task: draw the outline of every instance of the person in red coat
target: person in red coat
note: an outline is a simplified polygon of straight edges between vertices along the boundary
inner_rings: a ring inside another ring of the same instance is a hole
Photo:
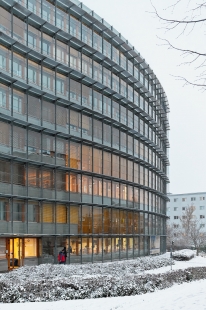
[[[60,251],[58,255],[58,260],[59,264],[65,264],[65,256],[63,252],[64,251]]]
[[[64,256],[65,260],[64,261],[64,265],[66,263],[67,255],[66,247],[65,246],[62,250],[62,252]]]

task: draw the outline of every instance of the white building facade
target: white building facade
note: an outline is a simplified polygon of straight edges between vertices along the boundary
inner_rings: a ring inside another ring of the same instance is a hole
[[[199,222],[204,231],[206,231],[206,192],[195,192],[195,193],[173,194],[168,194],[168,196],[170,200],[167,205],[167,216],[169,217],[168,222],[168,224],[173,224],[174,228],[178,228],[182,225],[180,220],[183,215],[184,217],[184,213],[187,207],[194,206],[195,208],[194,215]]]

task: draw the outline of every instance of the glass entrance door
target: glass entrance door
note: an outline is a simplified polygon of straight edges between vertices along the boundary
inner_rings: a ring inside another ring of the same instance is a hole
[[[7,239],[7,245],[8,265],[8,269],[12,269],[17,268],[23,266],[23,239],[21,238],[10,238],[12,239]]]

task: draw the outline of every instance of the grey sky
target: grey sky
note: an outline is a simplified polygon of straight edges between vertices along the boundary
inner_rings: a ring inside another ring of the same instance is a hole
[[[176,79],[171,75],[188,77],[192,80],[194,76],[194,72],[187,66],[179,66],[184,60],[180,57],[180,53],[173,50],[169,50],[164,46],[158,38],[164,36],[183,46],[189,46],[189,39],[195,44],[195,48],[201,48],[203,40],[199,31],[177,39],[179,32],[174,33],[168,32],[166,34],[158,20],[150,13],[153,9],[149,0],[88,0],[84,0],[83,3],[94,11],[108,22],[126,38],[140,53],[154,71],[163,86],[168,98],[171,111],[169,115],[170,127],[171,129],[169,134],[170,142],[170,148],[169,153],[170,163],[169,174],[170,180],[169,191],[173,193],[178,193],[206,191],[206,165],[205,161],[206,145],[205,137],[206,129],[206,110],[205,93],[191,86],[187,86],[183,87],[183,82]],[[166,1],[153,0],[154,4],[161,8],[169,6],[174,0],[164,0]],[[185,8],[179,7],[179,13]],[[167,12],[170,14],[171,10]]]

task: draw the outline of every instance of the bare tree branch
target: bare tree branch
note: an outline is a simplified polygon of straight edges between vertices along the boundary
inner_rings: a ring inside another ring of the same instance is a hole
[[[205,2],[201,4],[197,4],[199,5],[193,9],[192,10],[192,11],[201,10],[202,8],[206,8],[206,2]],[[180,1],[181,1],[182,0],[180,0]]]
[[[200,56],[204,56],[205,58],[206,54],[206,53],[202,53],[188,49],[185,49],[179,48],[171,44],[167,39],[163,39],[158,37],[159,39],[166,42],[168,44],[164,44],[166,45],[170,46],[168,47],[174,49],[178,51],[180,51],[184,53],[193,54]]]
[[[168,19],[161,16],[160,16],[155,7],[152,3],[151,3],[153,7],[154,11],[155,9],[155,14],[159,19],[168,23],[180,25],[178,24],[190,24],[206,22],[206,18],[198,19],[193,19],[194,17],[191,19],[186,20],[187,16],[181,20],[173,19]],[[178,2],[180,2],[179,0]]]
[[[179,33],[176,39],[178,39],[183,35],[191,36],[194,30],[198,30],[197,25],[200,27],[206,27],[206,14],[204,10],[206,10],[206,1],[200,0],[200,2],[195,4],[190,0],[186,1],[186,3],[182,0],[172,0],[175,2],[165,9],[167,10],[172,8],[172,12],[169,14],[173,14],[175,9],[177,10],[182,3],[181,7],[185,5],[185,9],[183,18],[172,18],[168,14],[168,18],[160,14],[156,7],[151,3],[153,10],[153,14],[161,21],[166,32],[175,30],[174,34],[178,28]],[[206,88],[206,73],[205,69],[206,61],[206,54],[205,49],[203,44],[204,50],[200,50],[196,49],[195,42],[195,38],[191,41],[190,46],[195,46],[195,47],[191,48],[185,48],[172,43],[171,41],[166,38],[161,38],[157,37],[164,43],[160,45],[164,45],[171,49],[175,50],[181,53],[180,56],[185,60],[178,66],[185,65],[190,66],[192,70],[196,70],[193,81],[192,81],[187,77],[183,77],[177,76],[175,77],[183,81],[184,81],[184,85],[189,85],[196,86],[205,90]],[[199,36],[199,30],[197,34]],[[206,40],[203,38],[203,42]],[[205,36],[205,33],[202,35]]]
[[[196,87],[200,87],[204,90],[206,90],[205,87],[206,89],[206,85],[204,82],[203,84],[197,83],[192,82],[183,77],[179,76],[174,76],[174,77],[179,79],[180,80],[184,81],[185,83],[185,85],[191,85]],[[206,78],[204,79],[205,81],[206,79]]]

